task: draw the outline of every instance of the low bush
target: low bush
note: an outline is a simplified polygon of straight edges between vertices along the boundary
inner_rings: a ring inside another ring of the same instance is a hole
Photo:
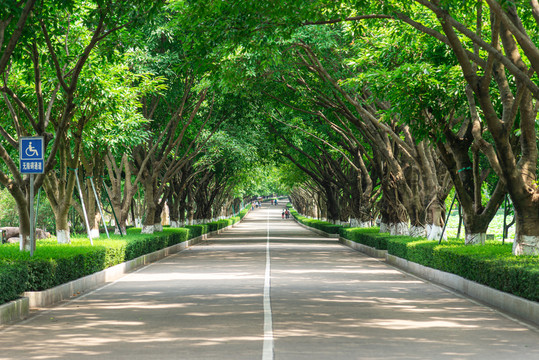
[[[204,224],[199,224],[201,225],[188,225],[184,226],[189,230],[189,237],[187,238],[192,239],[201,236],[204,234],[208,233],[208,225]]]
[[[243,216],[244,218],[250,209],[251,207],[250,203],[249,205],[244,208],[244,209],[240,211],[238,215],[241,221],[242,218],[243,220]]]
[[[315,228],[323,231],[329,234],[338,234],[343,227],[340,225],[333,224],[329,222],[316,219],[307,218],[301,215],[294,209],[288,206],[290,212],[293,217],[299,222],[307,226]]]
[[[344,238],[381,250],[387,250],[388,246],[388,240],[395,237],[392,237],[387,233],[380,233],[377,227],[371,228],[341,228],[340,235]]]
[[[17,299],[24,292],[26,284],[28,280],[28,268],[22,264],[0,263],[0,304]]]
[[[235,223],[233,219],[231,218],[227,218],[229,219],[224,219],[211,222],[207,224],[209,229],[209,232],[212,232],[217,231],[231,225]]]
[[[472,281],[534,301],[539,301],[539,258],[532,256],[512,256],[512,244],[502,244],[496,241],[490,241],[482,246],[466,246],[463,240],[454,240],[445,241],[440,244],[436,241],[415,238],[399,239],[394,238],[389,241],[388,253],[428,267],[455,274]]]

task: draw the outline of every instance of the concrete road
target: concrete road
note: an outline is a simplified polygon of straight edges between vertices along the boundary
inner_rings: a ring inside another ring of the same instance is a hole
[[[98,290],[53,308],[39,311],[26,321],[0,329],[0,359],[309,359],[539,359],[539,333],[536,328],[510,318],[492,309],[401,272],[381,262],[339,245],[335,240],[322,238],[288,220],[281,220],[281,207],[267,206],[251,212],[242,223],[205,243],[146,267]]]

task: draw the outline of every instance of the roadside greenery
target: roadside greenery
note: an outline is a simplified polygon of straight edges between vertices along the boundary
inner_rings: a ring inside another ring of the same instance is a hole
[[[36,267],[41,258],[42,274],[31,270],[27,281],[42,286],[39,278],[53,274],[53,284],[182,239],[180,235],[145,238],[130,245],[105,246],[96,238],[102,225],[113,225],[117,233],[126,233],[127,227],[140,224],[142,233],[161,233],[163,222],[198,235],[226,224],[221,218],[237,215],[239,208],[260,196],[289,195],[301,222],[333,234],[344,234],[377,247],[412,255],[420,261],[446,267],[450,257],[432,241],[442,237],[449,203],[456,194],[462,215],[464,244],[499,251],[485,241],[493,226],[500,230],[500,208],[508,199],[516,221],[511,234],[513,255],[539,255],[539,152],[537,148],[539,99],[539,3],[506,1],[303,1],[269,2],[249,0],[227,1],[149,1],[53,0],[45,2],[7,0],[0,13],[0,224],[20,227],[20,248],[25,252],[36,250],[35,262],[13,245],[6,246],[6,261],[19,257]],[[18,169],[19,139],[25,136],[42,136],[45,144],[44,172],[33,181]],[[37,226],[54,233],[58,248],[49,242],[31,243],[30,205],[42,188]],[[85,243],[70,233],[86,231],[97,240],[93,247]],[[385,234],[400,235],[403,246],[393,248]],[[353,229],[379,223],[379,235]],[[55,266],[40,257],[59,251]],[[453,235],[455,218],[453,209],[449,234]],[[61,270],[73,266],[78,273]],[[105,205],[101,215],[98,201]]]
[[[464,240],[450,239],[439,244],[435,241],[407,236],[393,236],[387,233],[380,233],[378,228],[349,228],[330,224],[326,222],[313,221],[300,215],[292,209],[291,213],[300,222],[308,226],[333,234],[336,228],[341,237],[380,250],[387,250],[388,254],[425,266],[457,275],[469,280],[518,296],[534,301],[539,301],[539,259],[534,256],[516,256],[512,254],[512,244],[508,243],[504,244],[498,241],[487,241],[485,245],[480,247],[465,246]]]

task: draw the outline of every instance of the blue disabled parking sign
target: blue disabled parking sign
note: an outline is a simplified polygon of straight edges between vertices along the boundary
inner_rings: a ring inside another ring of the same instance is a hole
[[[20,137],[19,140],[19,147],[20,169],[21,174],[40,174],[44,172],[44,141],[43,137]]]

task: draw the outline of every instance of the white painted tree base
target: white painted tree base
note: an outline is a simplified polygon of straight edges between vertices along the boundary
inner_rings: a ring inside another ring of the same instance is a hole
[[[141,234],[153,234],[155,230],[155,229],[154,225],[143,225],[141,230]]]
[[[122,235],[126,235],[126,227],[122,227],[122,229],[121,227],[122,233],[120,234],[119,228],[117,227],[115,227],[115,231],[114,234],[117,235]]]
[[[409,234],[408,224],[406,223],[396,223],[390,225],[390,235],[404,235],[408,236],[410,233]]]
[[[135,227],[141,228],[143,226],[142,219],[140,218],[135,218]]]
[[[364,222],[360,220],[351,218],[350,221],[350,227],[357,228],[366,228],[370,227],[370,222]]]
[[[435,225],[427,224],[426,229],[427,235],[427,239],[430,240],[435,241],[439,241],[442,234],[443,228],[443,227]],[[443,240],[447,240],[447,232],[444,232],[442,239]]]
[[[28,241],[26,242],[26,246],[23,247],[23,236],[21,233],[19,236],[19,250],[21,251],[25,251],[30,252],[31,250],[31,245],[28,237]]]
[[[57,239],[57,243],[62,244],[70,244],[70,231],[68,230],[57,230],[57,234],[56,235]]]
[[[163,225],[161,223],[158,223],[154,224],[154,231],[157,232],[162,232],[163,230]]]
[[[426,235],[426,230],[424,227],[418,226],[411,226],[409,231],[409,235],[412,237],[425,237]]]
[[[380,223],[380,233],[389,233],[390,231],[389,225],[387,223],[381,222]]]
[[[517,235],[513,244],[513,248],[512,253],[515,255],[539,255],[539,236]]]
[[[99,229],[91,229],[90,231],[90,235],[92,239],[99,238],[100,236],[100,234]]]
[[[178,221],[172,220],[170,223],[170,227],[173,228],[177,228],[181,227],[180,222]]]
[[[476,233],[472,234],[466,234],[465,237],[465,245],[484,245],[485,243],[486,237],[486,233]]]

